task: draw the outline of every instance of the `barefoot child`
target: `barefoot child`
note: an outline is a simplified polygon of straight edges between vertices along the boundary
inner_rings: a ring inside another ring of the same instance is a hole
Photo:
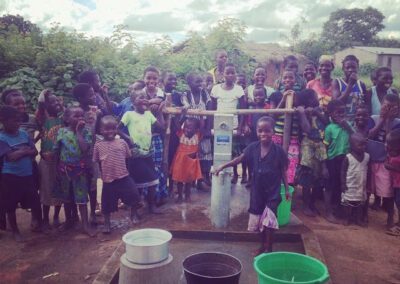
[[[1,174],[1,181],[2,185],[1,200],[2,206],[7,214],[9,224],[11,228],[14,237],[17,242],[22,240],[16,221],[16,209],[19,202],[23,208],[32,208],[32,216],[35,220],[35,226],[31,228],[34,231],[41,231],[41,211],[39,197],[36,189],[33,185],[33,166],[32,161],[37,154],[37,151],[32,140],[24,130],[20,129],[21,121],[21,114],[16,108],[9,106],[3,106],[0,110],[0,120],[3,125],[3,129],[0,133],[0,153],[3,163]]]
[[[369,155],[366,151],[367,139],[360,133],[353,133],[350,137],[350,151],[343,160],[341,171],[341,184],[342,188],[341,203],[344,209],[345,223],[347,225],[351,224],[353,220],[356,225],[362,226],[366,226],[366,224],[363,220],[363,210],[367,195],[366,192]]]
[[[250,196],[250,207],[248,211],[250,214],[248,228],[249,231],[258,231],[262,233],[262,245],[258,253],[268,252],[272,252],[273,233],[275,229],[278,229],[278,223],[276,218],[277,208],[281,200],[280,192],[281,182],[285,185],[286,199],[290,198],[286,176],[288,162],[286,154],[280,146],[275,144],[272,140],[274,126],[274,122],[272,118],[265,116],[258,120],[257,125],[257,134],[259,141],[251,143],[240,156],[225,164],[216,169],[215,174],[217,174],[226,168],[238,164],[243,160],[247,160],[248,163],[253,165],[253,181]]]
[[[300,149],[299,140],[299,130],[300,132],[299,118],[298,114],[295,113],[292,120],[290,138],[288,150],[288,157],[289,161],[287,177],[289,184],[295,184],[295,176],[296,168],[299,162]],[[282,83],[284,87],[283,91],[278,91],[273,93],[270,98],[271,108],[285,108],[286,97],[289,95],[293,95],[294,106],[296,106],[296,93],[294,88],[296,80],[296,74],[291,70],[284,70],[282,76]],[[278,114],[280,115],[276,115],[276,122],[274,128],[274,134],[272,140],[277,144],[281,146],[283,145],[283,139],[285,119],[284,115]]]
[[[387,212],[387,224],[388,228],[393,227],[394,209],[394,194],[391,182],[390,172],[386,169],[385,164],[387,157],[387,153],[385,148],[386,136],[390,131],[400,128],[400,121],[399,114],[400,100],[398,95],[392,94],[384,96],[383,100],[380,115],[372,115],[369,122],[369,132],[368,137],[369,139],[367,148],[370,155],[371,165],[371,182],[370,184],[372,193],[376,194],[380,198],[382,198],[383,206]]]
[[[386,144],[388,156],[386,163],[385,161],[385,166],[390,172],[392,179],[392,185],[394,193],[395,199],[395,203],[397,207],[398,213],[398,221],[395,227],[390,228],[388,232],[400,237],[400,129],[397,129],[390,132],[387,136],[386,140]]]
[[[213,158],[212,150],[211,129],[212,122],[210,117],[190,116],[199,119],[202,132],[202,137],[200,141],[198,157],[199,159],[203,178],[197,181],[197,190],[210,191],[211,187],[210,174]],[[212,109],[210,96],[208,93],[203,87],[203,77],[198,73],[194,72],[190,72],[186,78],[187,83],[190,89],[186,91],[182,94],[182,103],[187,109],[208,110]]]
[[[82,108],[73,106],[66,109],[64,116],[65,122],[67,126],[60,128],[57,135],[56,142],[53,149],[56,153],[57,171],[59,186],[57,186],[54,195],[57,200],[64,203],[66,219],[66,229],[71,228],[73,224],[72,216],[72,212],[74,204],[78,206],[81,217],[84,233],[93,236],[93,233],[89,227],[87,204],[88,200],[88,194],[90,186],[90,176],[91,160],[88,156],[88,152],[92,142],[92,132],[86,127],[84,117],[84,111]]]
[[[93,147],[96,140],[102,139],[99,135],[99,121],[103,114],[101,110],[96,104],[96,94],[93,87],[89,84],[84,83],[80,83],[75,85],[72,91],[74,98],[78,101],[79,105],[84,111],[84,117],[85,127],[89,129],[92,136],[92,141],[88,148],[89,154],[85,157],[89,159],[87,165],[90,166],[89,174],[90,184],[89,194],[90,208],[90,222],[93,226],[97,224],[96,218],[97,198],[97,180],[99,177],[99,170],[97,165],[91,165],[91,158],[93,151]]]
[[[129,111],[124,114],[121,120],[121,124],[127,127],[129,132],[129,136],[120,131],[119,134],[126,141],[130,144],[132,155],[128,162],[129,166],[128,167],[129,172],[139,190],[146,188],[148,189],[147,199],[148,203],[148,209],[151,214],[161,213],[155,208],[156,196],[156,188],[159,182],[152,155],[152,126],[156,125],[161,129],[165,128],[165,124],[162,112],[162,104],[160,110],[157,114],[157,119],[148,109],[149,105],[149,101],[143,90],[132,93],[131,97],[134,107],[134,111]]]
[[[180,142],[171,167],[172,180],[177,183],[178,195],[177,203],[181,203],[183,199],[183,187],[185,192],[185,201],[190,203],[191,199],[190,196],[191,190],[191,186],[193,182],[202,178],[200,163],[198,156],[199,148],[199,144],[201,140],[201,135],[199,129],[200,123],[198,119],[189,117],[184,122],[183,130],[178,131],[177,135],[179,136]]]
[[[297,178],[298,185],[302,188],[303,198],[303,212],[306,216],[315,217],[318,213],[314,203],[317,195],[317,193],[327,176],[327,172],[326,163],[327,155],[325,146],[323,142],[323,135],[327,122],[321,108],[320,109],[317,94],[311,89],[306,89],[296,94],[298,116],[300,120],[302,137],[301,142],[301,154],[300,165],[298,169]]]
[[[133,181],[130,177],[126,165],[126,159],[132,155],[127,144],[124,140],[115,138],[118,130],[118,123],[114,117],[110,116],[106,116],[101,119],[100,126],[100,130],[104,138],[103,142],[98,140],[94,146],[93,157],[93,162],[100,164],[101,177],[103,181],[102,198],[102,210],[105,220],[105,228],[104,233],[111,233],[110,218],[111,213],[118,211],[118,200],[120,197],[123,203],[131,207],[131,221],[135,224],[139,222],[137,211],[140,197]]]
[[[331,123],[325,128],[324,139],[324,143],[327,148],[327,156],[328,158],[326,162],[329,175],[328,181],[326,185],[324,194],[325,208],[325,217],[328,222],[335,223],[339,223],[333,213],[340,213],[339,209],[341,201],[341,181],[340,177],[342,164],[346,154],[348,153],[349,145],[349,136],[352,132],[352,129],[345,119],[346,107],[342,101],[338,100],[332,100],[327,104],[327,109]]]
[[[49,214],[50,206],[54,206],[53,225],[57,227],[59,224],[59,214],[61,207],[61,203],[56,202],[53,198],[53,191],[56,184],[56,163],[55,154],[53,148],[56,141],[58,130],[64,125],[63,116],[64,109],[58,97],[52,94],[50,90],[44,90],[41,94],[43,97],[43,101],[39,103],[39,109],[36,115],[39,123],[41,126],[41,138],[39,170],[41,183],[39,190],[43,214],[43,222],[44,228],[49,228]]]
[[[155,168],[159,182],[156,188],[156,201],[158,205],[164,204],[165,200],[168,196],[167,181],[167,177],[164,171],[165,170],[163,158],[164,146],[163,135],[165,131],[165,128],[160,128],[156,125],[152,125],[152,156]],[[158,87],[160,74],[160,71],[156,68],[152,66],[148,66],[144,71],[144,75],[143,79],[145,83],[144,91],[146,94],[149,105],[149,109],[154,116],[158,116],[159,112],[160,104],[166,99],[165,94],[163,90]],[[144,189],[144,194],[147,195],[147,189]]]

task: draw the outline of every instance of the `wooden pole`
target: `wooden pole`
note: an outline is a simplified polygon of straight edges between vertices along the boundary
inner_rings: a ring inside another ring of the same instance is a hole
[[[291,137],[291,130],[292,126],[293,112],[285,112],[284,122],[283,137],[283,148],[286,153],[288,152],[289,145]],[[286,104],[285,106],[286,110],[294,109],[293,108],[293,93],[289,93],[286,98]]]
[[[169,148],[171,129],[171,114],[167,113],[166,120],[166,131],[164,139],[164,143],[163,160],[164,173],[166,176],[166,178],[168,178],[169,172],[168,173],[169,153]],[[166,95],[166,108],[170,108],[172,104],[172,96],[169,92]]]
[[[241,109],[226,111],[217,111],[190,109],[187,112],[188,115],[211,116],[213,116],[219,114],[232,114],[236,115],[257,114],[255,113],[262,114],[285,114],[289,113],[290,114],[295,112],[297,110],[290,108],[291,109],[286,108],[284,109]],[[166,113],[176,115],[181,113],[182,112],[182,108],[169,107],[165,107],[164,113]],[[293,103],[293,98],[292,101]]]

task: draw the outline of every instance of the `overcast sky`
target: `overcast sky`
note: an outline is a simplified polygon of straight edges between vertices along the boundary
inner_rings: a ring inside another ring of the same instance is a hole
[[[176,42],[183,40],[188,31],[205,31],[223,17],[234,17],[243,21],[248,27],[248,40],[259,42],[279,42],[283,40],[281,35],[286,34],[302,15],[308,22],[305,27],[306,32],[321,32],[322,25],[329,17],[330,12],[340,8],[363,8],[371,6],[380,10],[386,17],[384,22],[386,29],[379,34],[384,37],[400,37],[400,0],[288,0],[154,0],[150,1],[146,0],[0,0],[0,14],[20,14],[25,18],[37,24],[43,29],[49,28],[53,22],[58,22],[63,26],[94,36],[110,36],[114,25],[125,24],[138,41],[143,43],[156,38],[163,34],[167,34]]]

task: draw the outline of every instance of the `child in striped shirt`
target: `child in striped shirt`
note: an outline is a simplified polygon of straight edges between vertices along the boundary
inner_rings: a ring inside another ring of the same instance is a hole
[[[98,162],[100,166],[101,177],[103,181],[102,198],[102,209],[105,220],[105,228],[103,233],[108,234],[111,232],[110,219],[111,213],[118,210],[118,199],[121,198],[123,203],[131,207],[131,220],[133,224],[138,223],[139,219],[137,212],[140,197],[137,189],[133,181],[130,177],[126,165],[126,161],[131,155],[128,145],[124,140],[116,138],[118,123],[114,117],[110,116],[104,116],[100,122],[100,131],[105,140],[95,142],[93,156],[93,162]]]

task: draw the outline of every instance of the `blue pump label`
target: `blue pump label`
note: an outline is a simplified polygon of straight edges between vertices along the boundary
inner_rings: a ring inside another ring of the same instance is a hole
[[[230,143],[230,136],[228,135],[219,135],[216,137],[216,141],[217,145],[226,145]]]

